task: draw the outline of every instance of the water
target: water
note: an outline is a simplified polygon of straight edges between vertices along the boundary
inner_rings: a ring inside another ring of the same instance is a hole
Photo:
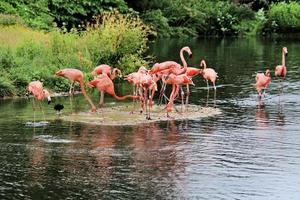
[[[229,39],[225,40],[215,39],[185,41],[171,40],[162,40],[152,44],[149,51],[156,55],[158,61],[171,60],[179,61],[179,49],[187,44],[193,50],[193,59],[188,61],[189,65],[198,66],[201,58],[205,58],[209,67],[213,67],[219,74],[216,103],[223,113],[215,117],[184,121],[173,121],[128,127],[120,127],[98,126],[61,121],[51,106],[43,105],[45,115],[53,117],[45,124],[40,110],[33,113],[30,101],[25,99],[0,101],[0,199],[300,199],[300,129],[299,125],[300,109],[300,58],[300,40],[295,39]],[[281,62],[281,46],[287,46],[289,53],[287,60],[288,75],[285,81],[273,80],[263,102],[259,103],[253,86],[256,71],[264,71],[268,67],[273,70],[275,65]],[[196,86],[191,88],[191,102],[200,105],[213,105],[212,93],[207,103],[206,83],[199,77],[194,80]],[[65,97],[55,98],[56,103],[64,103],[65,107],[64,114],[89,109],[80,95],[75,97],[73,104]],[[130,92],[124,85],[118,92]],[[113,106],[113,100],[107,99],[108,105]],[[93,101],[99,100],[95,93]],[[33,125],[34,120],[42,123]],[[282,86],[284,93],[279,93]]]

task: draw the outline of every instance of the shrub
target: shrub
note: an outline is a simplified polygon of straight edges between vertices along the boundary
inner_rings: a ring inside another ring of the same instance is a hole
[[[1,46],[0,47],[0,69],[7,69],[5,70],[12,68],[15,64],[14,56],[10,48],[9,47]]]
[[[22,21],[19,16],[13,15],[4,14],[0,14],[0,25],[5,26],[20,24],[22,23]]]
[[[300,3],[294,2],[287,3],[283,2],[280,3],[272,4],[270,9],[268,13],[268,18],[269,16],[267,27],[265,27],[271,31],[278,32],[285,32],[287,31],[292,32],[296,32],[300,31]]]
[[[8,76],[0,76],[0,97],[9,96],[13,96],[15,93],[15,89],[11,80],[6,77]]]
[[[43,81],[44,85],[56,91],[66,91],[69,85],[68,81],[54,76],[54,72],[63,68],[77,68],[88,74],[97,65],[104,63],[114,66],[118,65],[125,74],[147,63],[143,58],[143,54],[147,48],[147,36],[149,29],[139,18],[129,15],[121,14],[117,12],[111,13],[106,13],[94,19],[95,24],[89,24],[85,27],[86,31],[83,33],[75,29],[71,32],[56,30],[46,34],[23,27],[19,25],[7,27],[0,30],[0,71],[4,73],[4,79],[2,79],[3,88],[1,95],[24,94],[27,84],[33,80],[38,80]]]

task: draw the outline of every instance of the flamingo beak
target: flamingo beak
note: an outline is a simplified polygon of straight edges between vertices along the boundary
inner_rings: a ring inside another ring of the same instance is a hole
[[[285,54],[286,58],[288,56],[288,52],[286,52]]]
[[[191,54],[193,53],[189,54],[189,58],[191,59],[193,54]]]

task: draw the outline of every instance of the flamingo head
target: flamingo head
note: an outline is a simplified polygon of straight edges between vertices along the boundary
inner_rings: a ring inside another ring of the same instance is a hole
[[[118,77],[122,78],[122,73],[120,69],[116,68],[114,68],[113,71],[114,74],[115,72],[118,76]]]
[[[267,69],[265,73],[266,76],[270,77],[271,75],[271,73],[269,69]]]
[[[204,67],[205,70],[206,66],[207,68],[206,63],[204,59],[202,61],[201,59],[200,66],[200,67]]]
[[[189,58],[192,58],[192,52],[188,46],[184,47],[183,46],[182,50],[185,51],[189,54]]]
[[[45,98],[46,96],[48,104],[52,103],[51,102],[51,98],[50,94],[48,90],[44,89],[43,92]]]
[[[63,70],[60,70],[56,72],[55,75],[58,76],[59,76],[63,77],[65,73],[64,72]]]
[[[91,76],[95,77],[96,75],[97,77],[97,73],[96,70],[94,70],[91,72]]]
[[[286,57],[288,54],[288,52],[287,47],[283,47],[282,50]]]
[[[195,86],[195,85],[191,78],[189,78],[188,84],[194,86]]]
[[[147,67],[141,66],[138,71],[139,73],[146,74],[148,73],[148,70],[145,68]],[[150,69],[150,71],[151,71],[151,70]]]

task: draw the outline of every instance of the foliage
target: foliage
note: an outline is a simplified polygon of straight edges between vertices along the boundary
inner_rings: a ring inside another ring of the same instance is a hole
[[[65,26],[69,29],[73,27],[77,27],[81,25],[82,21],[89,21],[93,16],[97,16],[105,11],[111,11],[114,9],[118,9],[121,13],[129,10],[126,4],[123,0],[100,0],[102,1],[88,0],[74,1],[70,0],[64,1],[66,0],[49,0],[49,8],[55,17],[54,21],[56,22],[59,27]]]
[[[4,14],[0,14],[0,26],[7,26],[19,24],[22,24],[22,20],[20,19],[21,18],[15,15]]]
[[[270,9],[268,13],[268,22],[267,27],[270,31],[279,32],[299,32],[300,30],[300,3],[294,2],[288,3],[282,2],[280,3],[272,4]]]
[[[15,93],[15,88],[12,83],[12,81],[5,76],[1,76],[0,79],[0,97],[9,96],[13,96]]]
[[[12,95],[16,93],[20,95],[25,94],[25,89],[28,83],[33,80],[39,80],[43,82],[45,86],[50,88],[54,91],[66,91],[68,87],[68,81],[54,76],[55,71],[64,68],[76,68],[82,70],[88,75],[92,68],[103,63],[113,66],[117,66],[126,73],[148,63],[142,58],[147,46],[147,36],[149,28],[137,17],[127,14],[121,14],[117,12],[104,13],[98,17],[94,18],[94,22],[85,26],[86,32],[81,32],[75,29],[70,32],[66,32],[63,30],[54,30],[46,34],[18,25],[14,26],[4,27],[0,30],[0,73],[5,75],[5,79],[1,79],[3,87],[0,95]]]
[[[48,8],[48,1],[46,0],[21,0],[17,1],[13,0],[0,0],[0,9],[1,13],[10,14],[12,14],[20,16],[25,23],[31,27],[40,29],[49,30],[52,28],[53,18],[49,9]]]

